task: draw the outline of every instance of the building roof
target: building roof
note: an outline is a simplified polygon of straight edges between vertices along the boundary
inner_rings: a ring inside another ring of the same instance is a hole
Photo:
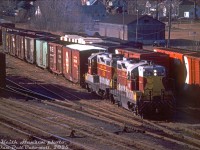
[[[186,0],[183,0],[180,5],[190,5],[194,6],[194,2]]]
[[[66,47],[73,49],[75,49],[79,51],[95,50],[100,50],[101,52],[101,50],[105,51],[106,49],[100,47],[89,45],[74,44],[73,44],[69,45],[66,45]]]
[[[101,21],[101,23],[106,23],[119,24],[123,24],[123,14],[118,14],[116,15],[112,15],[108,16]],[[125,14],[124,17],[124,24],[126,24],[126,25],[137,21],[137,15],[131,15]],[[138,15],[138,20],[139,20],[145,17],[150,17],[148,18],[154,19],[153,17],[146,15],[140,15],[139,17]],[[165,24],[159,21],[159,20],[155,19],[156,20],[161,23],[163,24]]]

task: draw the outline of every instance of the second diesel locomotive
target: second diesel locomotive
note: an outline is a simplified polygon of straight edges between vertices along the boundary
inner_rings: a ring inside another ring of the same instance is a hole
[[[139,115],[165,114],[169,115],[173,113],[174,105],[174,101],[172,93],[165,88],[166,76],[165,67],[159,65],[153,64],[150,62],[143,60],[138,61],[131,58],[126,58],[119,54],[114,54],[103,52],[91,55],[88,59],[88,72],[85,77],[86,87],[90,92],[95,92],[105,98],[110,100],[111,102],[130,110]]]

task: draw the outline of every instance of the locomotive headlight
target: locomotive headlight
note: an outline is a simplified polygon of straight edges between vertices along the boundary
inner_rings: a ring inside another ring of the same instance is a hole
[[[154,76],[157,76],[157,70],[153,70],[154,74]]]

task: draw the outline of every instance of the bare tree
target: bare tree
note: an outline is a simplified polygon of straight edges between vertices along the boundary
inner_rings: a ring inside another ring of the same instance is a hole
[[[33,18],[32,19],[32,25],[33,25],[38,28],[43,29],[55,31],[62,31],[69,32],[67,31],[75,32],[79,32],[84,30],[85,26],[85,24],[91,21],[90,17],[87,16],[84,12],[80,0],[41,0],[43,1],[38,1],[35,3],[36,7],[39,7],[41,11],[41,16],[37,15]]]

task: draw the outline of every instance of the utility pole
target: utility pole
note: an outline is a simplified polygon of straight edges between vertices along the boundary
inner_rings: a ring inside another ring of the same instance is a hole
[[[158,21],[158,0],[157,0],[156,5],[156,18]]]
[[[168,39],[167,46],[169,49],[170,45],[170,40],[171,26],[171,14],[172,4],[172,0],[170,0],[170,4],[169,13],[168,28]]]
[[[122,11],[123,15],[123,41],[124,39],[124,29],[125,31],[124,27],[124,23],[125,25],[124,20],[125,15],[124,12],[124,4],[125,2],[123,0],[123,11],[122,9],[123,13]]]
[[[136,1],[136,13],[137,17],[136,28],[136,43],[138,39],[138,9],[137,0]]]
[[[138,10],[136,10],[137,12],[137,16],[136,29],[136,43],[138,39]]]

